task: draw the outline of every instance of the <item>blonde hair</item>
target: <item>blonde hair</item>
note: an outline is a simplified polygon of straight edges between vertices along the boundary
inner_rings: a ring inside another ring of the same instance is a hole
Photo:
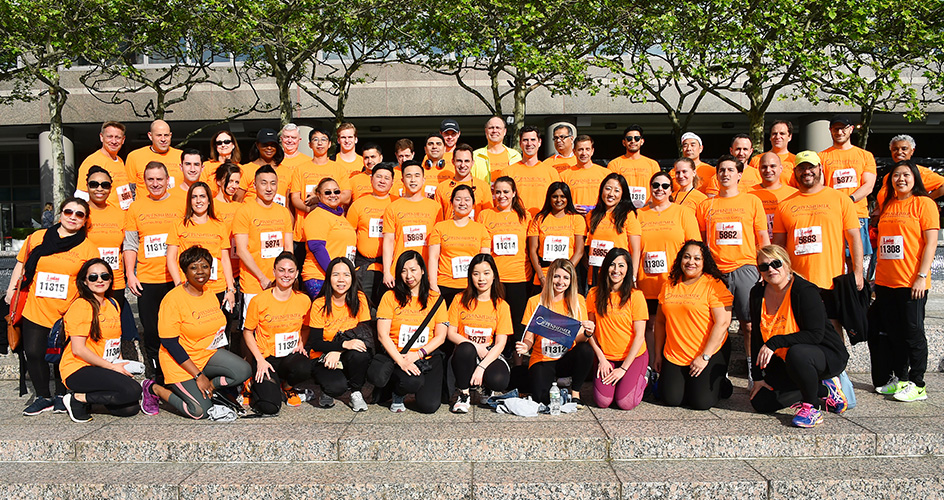
[[[570,276],[571,282],[568,288],[564,293],[564,303],[569,316],[576,318],[580,315],[580,308],[577,289],[578,285],[576,270],[573,264],[567,259],[561,258],[552,262],[548,267],[545,284],[540,295],[540,304],[550,309],[553,299],[553,276],[557,270],[562,269],[566,271]]]
[[[757,251],[756,258],[758,261],[762,255],[772,260],[780,260],[788,268],[790,272],[795,272],[792,266],[792,263],[789,254],[786,249],[778,245],[772,244],[761,248]]]

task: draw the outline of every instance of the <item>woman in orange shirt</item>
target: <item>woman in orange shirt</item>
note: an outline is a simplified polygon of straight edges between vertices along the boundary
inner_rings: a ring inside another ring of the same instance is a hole
[[[689,240],[684,243],[677,255],[668,279],[659,295],[659,306],[655,325],[656,355],[654,368],[659,374],[659,389],[663,402],[670,406],[679,406],[685,401],[692,409],[703,410],[711,408],[722,394],[727,398],[733,389],[726,376],[730,346],[727,340],[727,329],[730,323],[733,297],[721,280],[722,275],[704,242]]]
[[[782,246],[768,245],[757,252],[757,266],[763,280],[752,288],[749,300],[752,324],[751,357],[757,362],[751,367],[754,384],[750,392],[751,404],[757,412],[772,413],[792,405],[796,411],[793,424],[804,429],[821,423],[823,408],[841,414],[848,407],[837,376],[845,369],[849,356],[842,339],[826,316],[826,309],[820,296],[818,287],[792,271],[789,254]]]
[[[71,392],[64,396],[63,402],[71,419],[76,423],[86,422],[92,419],[90,412],[92,403],[104,405],[112,415],[125,417],[137,414],[141,392],[141,387],[126,369],[124,363],[119,363],[121,353],[120,344],[121,330],[120,313],[116,302],[112,298],[112,270],[105,260],[96,258],[86,262],[79,271],[76,284],[78,297],[68,310],[63,320],[64,331],[69,335],[70,341],[63,351],[60,363],[60,371],[65,384]]]
[[[882,330],[889,335],[869,339],[869,348],[872,360],[872,379],[877,392],[892,395],[896,400],[908,402],[927,399],[924,377],[927,365],[928,350],[924,327],[927,291],[930,286],[930,270],[937,246],[940,224],[937,206],[928,195],[916,165],[909,160],[897,163],[885,179],[886,191],[895,195],[887,197],[882,205],[878,226],[878,243],[875,280],[875,307],[879,307]]]
[[[249,304],[243,330],[244,339],[255,366],[250,402],[251,408],[262,414],[273,415],[279,412],[283,398],[283,389],[287,405],[299,407],[302,402],[294,389],[295,385],[309,378],[311,370],[309,360],[305,355],[304,340],[307,336],[307,318],[311,302],[306,295],[295,290],[298,270],[293,253],[283,251],[274,261],[274,286],[253,297]]]
[[[532,397],[539,402],[549,405],[549,391],[555,381],[560,377],[572,376],[572,392],[574,401],[580,405],[580,388],[591,373],[594,355],[592,347],[585,341],[594,334],[595,324],[588,320],[588,312],[585,299],[577,291],[577,280],[576,269],[568,259],[557,259],[548,266],[548,279],[541,293],[529,299],[521,323],[526,327],[534,311],[541,305],[555,312],[581,321],[583,326],[576,338],[572,347],[568,349],[554,341],[535,334],[530,331],[526,331],[522,340],[515,343],[516,353],[520,355],[530,354],[528,373]]]
[[[324,177],[318,184],[316,190],[319,196],[318,204],[305,216],[304,226],[308,250],[302,272],[303,283],[307,294],[312,300],[318,296],[325,280],[325,270],[333,258],[346,257],[353,262],[356,255],[357,236],[354,228],[344,216],[344,209],[341,205],[341,190],[337,182],[329,177]]]
[[[611,173],[601,183],[596,204],[591,212],[587,214],[588,228],[587,243],[588,265],[588,286],[595,285],[596,276],[608,251],[613,248],[624,248],[630,252],[632,269],[639,269],[641,245],[640,241],[641,230],[637,217],[637,212],[631,198],[628,185],[624,177],[617,173]]]
[[[472,220],[469,216],[475,205],[475,193],[470,185],[458,185],[451,193],[452,219],[436,223],[430,235],[428,249],[430,268],[437,271],[429,274],[431,290],[441,292],[447,306],[452,303],[454,297],[468,287],[467,277],[470,263],[474,256],[483,253],[489,253],[491,245],[491,237],[485,226]]]
[[[645,298],[642,292],[634,287],[629,253],[625,249],[613,248],[607,255],[601,267],[605,272],[605,277],[601,275],[599,284],[587,293],[588,318],[598,326],[589,342],[597,358],[597,372],[594,381],[594,400],[599,407],[608,408],[615,402],[620,409],[627,410],[635,408],[641,401],[647,382],[648,357],[646,353],[645,326],[648,316]]]
[[[692,159],[684,157],[675,161],[673,168],[675,175],[676,190],[672,194],[671,199],[673,203],[687,207],[693,210],[707,197],[704,193],[697,189],[698,185],[698,178],[696,174],[696,167]]]
[[[545,274],[550,263],[558,258],[568,258],[576,267],[583,257],[586,232],[586,219],[576,211],[569,186],[561,181],[554,181],[548,187],[543,208],[533,217],[528,229],[528,247],[530,260],[535,276],[530,296],[539,293],[546,281]]]

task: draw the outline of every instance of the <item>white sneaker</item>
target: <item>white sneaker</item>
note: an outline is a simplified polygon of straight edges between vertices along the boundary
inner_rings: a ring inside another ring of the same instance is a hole
[[[452,409],[452,413],[468,413],[470,410],[470,394],[465,394],[460,392],[457,400]]]
[[[404,396],[400,396],[396,394],[392,394],[392,402],[390,406],[390,411],[396,413],[405,412],[406,408],[404,402]]]
[[[367,411],[368,407],[361,392],[359,391],[352,391],[350,397],[351,407],[354,412],[358,412]]]
[[[885,395],[892,395],[903,389],[907,386],[907,382],[903,382],[899,381],[897,377],[893,377],[887,384],[881,386],[875,387],[875,392]]]
[[[910,402],[922,400],[926,400],[928,398],[925,387],[918,387],[912,382],[907,382],[904,388],[900,390],[893,395],[894,399],[905,402]]]

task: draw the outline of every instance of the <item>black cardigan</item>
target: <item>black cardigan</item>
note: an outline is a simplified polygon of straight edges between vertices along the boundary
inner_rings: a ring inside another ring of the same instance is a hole
[[[828,372],[838,374],[844,370],[849,358],[848,352],[842,339],[826,316],[826,310],[820,294],[820,288],[794,273],[790,292],[791,308],[800,331],[793,333],[775,336],[766,342],[767,347],[774,350],[800,344],[818,345],[823,348],[826,359]],[[762,370],[755,364],[761,346],[765,344],[761,334],[761,310],[766,282],[761,281],[751,289],[749,304],[752,324],[751,343],[752,367],[752,376],[755,381],[764,379]]]

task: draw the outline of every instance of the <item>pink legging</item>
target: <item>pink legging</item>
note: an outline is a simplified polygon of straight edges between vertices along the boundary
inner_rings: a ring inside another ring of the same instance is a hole
[[[648,364],[648,355],[644,354],[635,358],[625,375],[614,385],[603,384],[601,377],[594,377],[594,396],[596,404],[600,407],[605,408],[609,407],[615,400],[619,409],[630,410],[636,407],[640,402],[647,384],[646,375],[646,368]],[[615,368],[618,363],[607,361]]]

